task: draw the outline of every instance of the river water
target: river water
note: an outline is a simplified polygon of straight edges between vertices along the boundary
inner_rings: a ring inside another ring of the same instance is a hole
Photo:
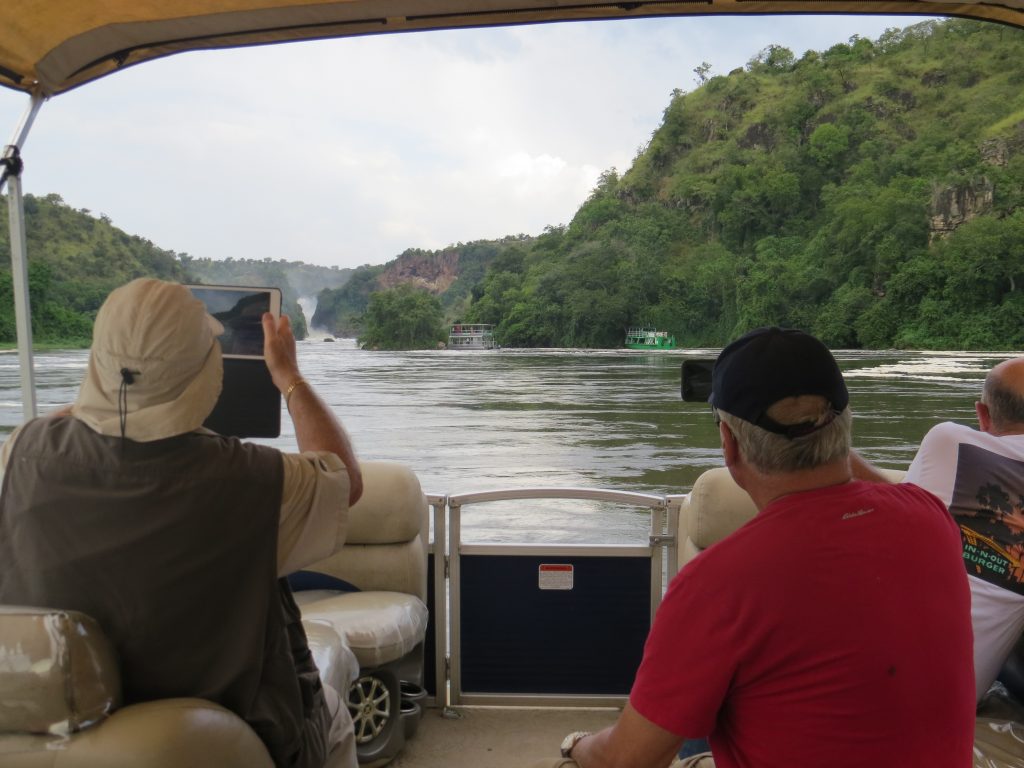
[[[325,341],[318,339],[299,342],[300,364],[305,375],[342,420],[361,458],[400,461],[414,469],[428,493],[449,494],[490,489],[540,486],[610,488],[663,494],[685,492],[704,469],[721,464],[717,429],[706,404],[680,402],[680,363],[687,357],[713,357],[718,350],[651,352],[620,350],[533,350],[374,352],[358,350],[352,340]],[[854,447],[881,466],[906,468],[927,428],[944,419],[974,424],[974,406],[985,372],[1006,353],[837,351],[836,356],[846,375],[854,414]],[[473,541],[646,541],[646,515],[636,510],[593,503],[550,502],[544,503],[505,502],[465,510],[466,539]],[[35,359],[40,413],[73,401],[86,364],[86,351],[41,352]],[[0,433],[7,433],[22,420],[16,354],[0,354]],[[285,449],[294,449],[294,431],[285,411],[280,439],[261,441]]]

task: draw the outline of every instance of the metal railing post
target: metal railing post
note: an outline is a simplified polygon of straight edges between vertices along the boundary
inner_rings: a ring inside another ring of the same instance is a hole
[[[461,595],[460,572],[461,504],[452,503],[450,496],[448,502],[449,524],[449,593],[450,597],[449,616],[449,636],[451,657],[450,670],[450,705],[457,705],[461,703],[462,684],[461,679],[461,612],[460,607]]]
[[[445,710],[449,705],[448,680],[447,668],[448,645],[447,566],[448,559],[447,552],[446,516],[447,496],[429,496],[429,500],[433,511],[433,563],[434,569],[432,586],[434,598],[435,686],[435,704]]]

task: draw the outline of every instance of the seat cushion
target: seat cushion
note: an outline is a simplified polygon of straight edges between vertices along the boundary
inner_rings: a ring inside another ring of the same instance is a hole
[[[256,734],[241,718],[219,705],[199,699],[179,698],[140,703],[124,707],[97,726],[65,738],[23,735],[0,735],[0,764],[6,768],[182,768],[273,768],[273,763],[265,747]]]
[[[103,719],[119,705],[121,697],[121,681],[115,654],[110,642],[93,619],[79,612],[29,607],[0,606],[0,733],[69,734],[85,728]]]
[[[425,637],[428,615],[427,607],[419,598],[404,593],[371,591],[367,592],[341,593],[319,590],[295,593],[295,598],[301,609],[304,621],[314,620],[327,621],[344,639],[346,644],[354,653],[362,668],[373,668],[399,659],[415,648]]]
[[[389,544],[410,541],[427,529],[428,505],[417,477],[410,468],[400,463],[383,461],[369,461],[361,463],[364,487],[363,497],[350,509],[346,544]]]
[[[1000,684],[996,682],[978,704],[976,725],[974,755],[975,760],[974,765],[989,768],[1024,768],[1024,706],[1018,701]]]
[[[756,509],[748,494],[737,485],[726,468],[722,467],[705,471],[695,483],[680,518],[680,529],[701,551],[729,535],[755,516]]]

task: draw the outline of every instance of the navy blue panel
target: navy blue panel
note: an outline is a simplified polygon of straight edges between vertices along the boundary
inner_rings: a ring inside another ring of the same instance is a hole
[[[629,694],[649,628],[650,594],[650,560],[645,558],[466,555],[461,556],[461,668],[463,693]],[[539,590],[538,569],[541,564],[573,564],[573,590]]]

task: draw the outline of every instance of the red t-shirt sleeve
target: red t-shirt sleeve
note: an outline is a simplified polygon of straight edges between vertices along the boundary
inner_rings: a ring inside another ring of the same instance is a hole
[[[699,558],[685,567],[673,581],[657,612],[630,695],[631,705],[649,721],[681,737],[705,737],[712,732],[721,706],[729,689],[735,669],[737,654],[733,636],[735,619],[729,606],[713,587],[714,579],[705,573]]]

